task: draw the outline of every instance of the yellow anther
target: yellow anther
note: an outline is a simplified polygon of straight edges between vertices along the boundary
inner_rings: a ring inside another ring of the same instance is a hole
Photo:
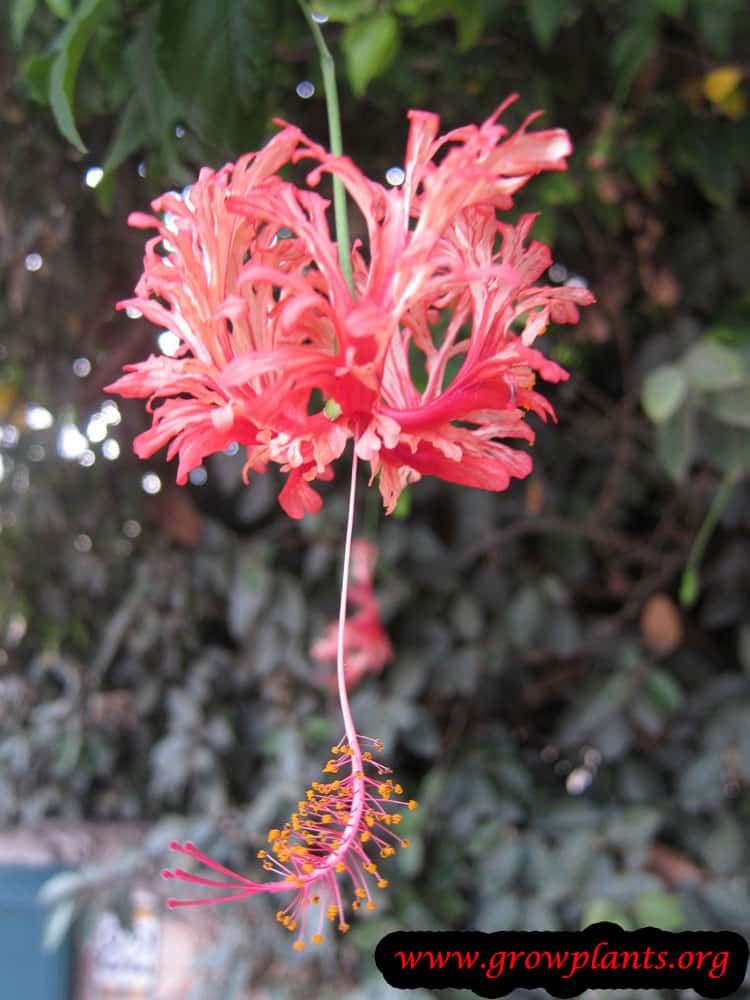
[[[317,944],[323,943],[322,942],[323,938],[321,934],[314,934],[311,938],[312,943]]]
[[[330,752],[335,755],[338,755],[340,752],[340,748],[337,746],[333,746],[330,748]]]
[[[398,825],[402,818],[401,814],[395,812],[390,818],[392,825]]]
[[[368,827],[372,828],[375,822],[373,816],[370,814],[366,814],[365,817],[365,822]]]
[[[403,789],[401,785],[399,784],[395,784],[393,789],[395,793],[399,795],[403,793]]]
[[[355,889],[355,898],[362,899],[366,898],[366,893],[364,889],[360,887]]]
[[[380,854],[381,857],[386,858],[391,856],[395,854],[395,850],[392,847],[388,846],[381,849]]]
[[[403,839],[401,842],[401,847],[405,849],[409,847],[410,843],[408,839]]]
[[[377,887],[380,889],[386,889],[388,885],[388,881],[385,879],[380,879],[377,883]]]
[[[293,946],[295,950],[300,951],[304,950],[305,946],[303,942],[299,940],[295,942]]]
[[[318,895],[314,895],[310,897],[310,900],[311,904],[319,904],[320,900],[320,898]]]
[[[376,907],[376,903],[372,900],[370,900],[367,904],[367,908],[370,910],[374,910]]]
[[[292,932],[297,929],[298,924],[296,920],[290,920],[286,924],[288,931]]]
[[[277,840],[278,840],[281,835],[280,830],[276,828],[274,828],[269,831],[268,836],[268,842],[272,843]]]
[[[310,875],[314,871],[314,867],[312,863],[306,862],[302,867],[303,872]]]
[[[408,808],[410,811],[414,811],[417,807],[417,801],[412,799],[408,803]]]
[[[346,933],[350,928],[349,924],[345,922],[341,922],[338,926],[338,930],[342,933]]]
[[[377,866],[373,863],[368,863],[363,866],[366,873],[373,875],[377,875]]]
[[[333,817],[332,815],[327,813],[328,814],[324,814],[321,818],[321,822],[324,824],[329,824],[333,822]]]
[[[345,865],[343,863],[339,862],[340,863],[337,863],[335,867],[335,871],[338,873],[343,873],[346,869]]]
[[[271,862],[267,860],[266,862],[265,860],[262,866],[264,870],[269,871],[273,870],[273,866]]]
[[[360,904],[358,901],[354,900],[352,903],[352,909],[357,912],[360,908]]]
[[[257,853],[257,857],[258,859],[262,859],[266,857],[266,853],[265,850],[260,849]]]
[[[364,843],[368,842],[371,838],[371,834],[367,831],[363,831],[360,836],[360,840],[363,844]]]
[[[338,908],[334,905],[329,905],[326,911],[326,915],[327,919],[332,920],[336,918],[338,914]]]

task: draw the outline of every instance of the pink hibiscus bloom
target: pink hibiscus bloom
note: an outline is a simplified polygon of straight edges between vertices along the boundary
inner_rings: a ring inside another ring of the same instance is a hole
[[[524,412],[552,415],[550,404],[533,388],[537,374],[549,382],[567,378],[565,371],[531,347],[550,322],[576,322],[579,307],[594,300],[586,289],[538,284],[551,259],[545,245],[527,241],[534,216],[523,216],[517,227],[497,221],[496,212],[512,206],[512,195],[536,172],[563,169],[572,147],[564,130],[529,131],[531,115],[513,135],[496,121],[508,102],[480,126],[466,126],[439,137],[437,115],[412,111],[403,186],[389,190],[365,177],[347,157],[335,157],[288,125],[265,147],[216,173],[205,169],[185,199],[169,194],[153,203],[155,210],[172,213],[169,222],[135,214],[130,223],[157,227],[160,235],[149,242],[136,298],[124,302],[181,337],[182,355],[172,359],[151,356],[109,388],[124,395],[167,399],[154,412],[154,426],[135,441],[138,454],[145,457],[170,441],[169,458],[179,452],[178,482],[207,455],[235,440],[247,447],[247,468],[262,472],[272,460],[289,474],[279,502],[293,518],[318,509],[322,500],[309,483],[332,476],[331,464],[353,436],[358,456],[369,462],[389,513],[406,485],[426,474],[482,489],[500,490],[532,469],[529,455],[502,442],[513,437],[534,440]],[[326,219],[327,200],[275,176],[282,163],[304,159],[318,161],[307,181],[315,187],[323,170],[339,176],[364,216],[368,231],[368,251],[353,246],[354,295],[346,283]],[[315,390],[328,405],[312,413]]]
[[[344,642],[345,676],[348,690],[352,689],[367,673],[379,673],[394,656],[393,649],[380,617],[380,607],[374,593],[373,574],[377,558],[377,548],[365,539],[357,539],[352,544],[352,581],[348,592],[349,602],[357,611],[345,621]],[[313,643],[310,652],[312,657],[320,663],[335,665],[337,657],[338,622],[330,622],[326,628],[325,635]],[[323,679],[332,690],[336,690],[336,674],[332,672]]]

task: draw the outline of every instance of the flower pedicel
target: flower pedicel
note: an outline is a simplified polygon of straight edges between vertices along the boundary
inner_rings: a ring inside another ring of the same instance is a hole
[[[278,911],[279,921],[297,934],[295,948],[320,937],[326,916],[347,930],[346,905],[374,907],[372,888],[386,886],[376,862],[406,844],[396,832],[403,808],[414,808],[374,756],[380,743],[357,734],[349,709],[344,639],[357,463],[368,462],[389,514],[406,486],[425,475],[496,492],[531,472],[531,456],[504,443],[513,438],[534,441],[525,412],[555,416],[549,403],[534,387],[537,376],[554,383],[568,374],[532,346],[551,321],[573,324],[593,296],[581,287],[538,284],[552,260],[547,246],[528,239],[534,216],[525,214],[515,226],[498,220],[497,212],[512,207],[512,195],[536,172],[564,169],[572,147],[564,130],[529,131],[532,115],[512,135],[497,120],[512,98],[480,126],[465,126],[439,137],[437,115],[412,110],[402,186],[390,190],[366,178],[347,157],[332,155],[288,124],[265,146],[216,172],[205,168],[185,195],[167,194],[151,203],[161,218],[134,213],[130,225],[158,230],[148,243],[136,296],[118,305],[138,308],[146,318],[177,335],[181,346],[174,357],[154,356],[132,366],[108,391],[149,400],[153,426],[135,440],[135,451],[144,459],[168,443],[168,458],[179,456],[177,479],[180,484],[208,456],[236,441],[246,449],[245,477],[276,462],[287,477],[278,501],[293,519],[319,510],[322,502],[311,483],[333,478],[333,464],[353,439],[352,472],[337,645],[337,681],[345,734],[323,771],[330,780],[315,783],[283,829],[269,832],[269,846],[258,854],[262,867],[276,879],[257,883],[224,868],[189,844],[171,846],[212,869],[217,878],[205,878],[177,869],[164,875],[218,890],[209,900],[171,901],[171,906],[215,902],[262,893],[290,893],[292,902]],[[369,246],[351,246],[352,288],[343,274],[326,215],[328,204],[314,189],[325,171],[339,178],[365,219]],[[303,189],[279,177],[280,168],[303,160],[314,164]]]

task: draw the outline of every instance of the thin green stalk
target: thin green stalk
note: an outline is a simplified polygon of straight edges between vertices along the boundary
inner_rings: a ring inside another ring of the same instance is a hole
[[[738,476],[737,469],[732,469],[725,474],[691,547],[681,581],[679,594],[681,605],[688,607],[694,604],[697,599],[700,585],[700,567],[708,542],[723,514]]]
[[[325,92],[330,146],[331,152],[336,156],[343,156],[342,130],[336,82],[335,63],[319,25],[313,18],[308,5],[302,0],[297,1],[308,23],[318,51]],[[350,241],[346,205],[346,192],[340,179],[333,175],[333,198],[335,227],[340,266],[350,290],[354,293],[350,252]]]

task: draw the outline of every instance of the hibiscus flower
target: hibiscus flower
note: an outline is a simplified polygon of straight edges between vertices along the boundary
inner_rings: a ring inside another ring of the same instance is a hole
[[[156,227],[159,235],[149,242],[136,297],[123,302],[179,336],[182,347],[175,358],[152,356],[108,388],[127,396],[150,397],[154,426],[135,441],[136,452],[145,458],[169,442],[168,458],[179,454],[178,483],[208,455],[236,441],[247,448],[246,471],[263,472],[271,461],[289,475],[279,500],[290,517],[319,510],[321,498],[309,483],[328,478],[349,437],[379,483],[386,510],[391,513],[404,486],[426,474],[473,487],[500,491],[532,469],[530,456],[503,443],[510,438],[534,439],[524,414],[530,409],[546,420],[553,409],[534,387],[536,377],[559,382],[567,373],[531,346],[551,321],[571,324],[593,296],[583,288],[539,283],[551,260],[547,246],[528,239],[534,216],[523,216],[517,226],[498,220],[497,212],[512,207],[512,195],[537,172],[563,169],[572,147],[564,130],[530,131],[533,114],[512,134],[497,121],[507,102],[487,121],[438,136],[439,118],[426,112],[411,112],[403,185],[389,190],[364,176],[347,157],[335,157],[287,124],[264,149],[216,172],[205,170],[183,199],[170,193],[152,203],[163,219],[135,214],[130,224]],[[368,245],[351,247],[354,289],[349,288],[327,223],[328,202],[314,190],[324,170],[339,177],[366,220]],[[305,189],[278,178],[281,165],[302,160],[316,161]]]

